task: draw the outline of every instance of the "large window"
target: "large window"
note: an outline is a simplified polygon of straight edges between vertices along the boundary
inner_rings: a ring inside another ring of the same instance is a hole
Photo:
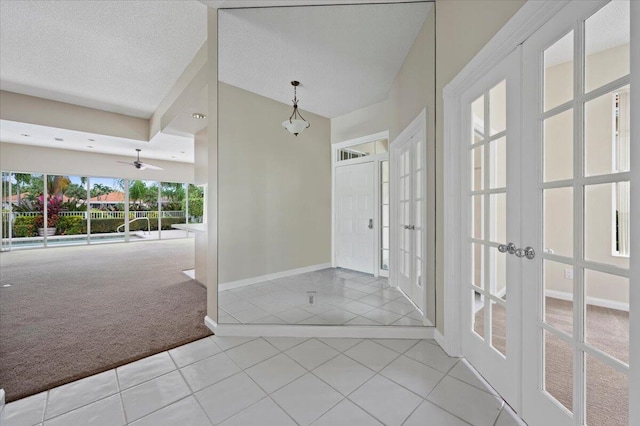
[[[65,175],[53,175],[30,173],[2,172],[2,250],[81,244],[88,244],[173,238],[183,238],[190,235],[183,230],[174,229],[172,225],[202,220],[202,190],[190,184]],[[192,202],[188,203],[187,186],[193,194]],[[191,204],[192,213],[187,213]]]

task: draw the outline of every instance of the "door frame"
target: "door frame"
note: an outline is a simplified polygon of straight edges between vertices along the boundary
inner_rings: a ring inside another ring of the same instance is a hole
[[[374,257],[373,273],[374,277],[387,276],[380,269],[381,236],[382,236],[381,228],[380,201],[381,197],[380,182],[380,163],[383,161],[389,161],[389,152],[385,153],[341,161],[337,160],[338,151],[343,148],[384,139],[389,140],[389,131],[385,131],[373,134],[332,144],[331,149],[331,264],[333,268],[337,268],[336,255],[336,200],[335,196],[336,188],[336,168],[345,166],[371,162],[375,162],[374,173],[374,182],[376,182],[374,189],[374,228],[376,231],[374,248],[375,252]]]
[[[443,90],[444,107],[443,176],[444,226],[443,251],[444,269],[443,280],[444,322],[435,333],[435,338],[450,356],[462,356],[461,337],[462,291],[464,284],[459,266],[459,254],[463,247],[461,231],[463,227],[461,209],[463,205],[462,180],[461,148],[466,145],[462,132],[463,126],[463,108],[461,96],[477,79],[498,63],[568,4],[570,0],[543,0],[537,1],[527,1],[484,47]],[[630,306],[635,306],[630,311],[630,362],[634,365],[629,374],[630,383],[629,392],[629,401],[640,401],[640,369],[634,364],[640,361],[640,288],[640,262],[630,262]],[[631,50],[631,109],[640,112],[640,96],[635,95],[640,88],[640,49]],[[631,210],[640,212],[640,168],[635,167],[631,173],[631,186]],[[632,26],[634,22],[640,22],[640,2],[631,1],[631,43],[640,47],[640,28]],[[631,227],[631,252],[640,253],[640,227]],[[640,122],[631,120],[631,146],[640,146]],[[630,424],[640,424],[640,404],[629,404]],[[631,149],[631,164],[640,164],[640,149]]]

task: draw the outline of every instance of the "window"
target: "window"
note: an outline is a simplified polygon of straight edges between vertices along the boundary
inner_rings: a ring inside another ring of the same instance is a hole
[[[619,172],[629,171],[630,167],[630,134],[629,91],[627,87],[614,94],[613,99],[613,154],[612,158],[613,162],[613,170]],[[630,183],[627,181],[615,183],[613,194],[613,218],[614,222],[613,227],[612,250],[613,255],[629,257],[630,227]]]
[[[388,153],[388,139],[379,139],[381,140],[374,141],[339,149],[337,153],[337,161],[343,161],[377,154]]]

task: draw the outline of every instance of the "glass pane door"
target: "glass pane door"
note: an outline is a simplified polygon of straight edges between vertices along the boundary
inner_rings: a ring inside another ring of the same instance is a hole
[[[498,245],[507,243],[507,230],[506,204],[507,198],[506,165],[507,144],[506,131],[506,80],[502,80],[486,90],[471,103],[470,127],[471,131],[468,151],[470,168],[470,183],[469,201],[471,208],[471,231],[468,242],[468,247],[471,252],[470,305],[473,312],[471,330],[493,350],[506,357],[506,302],[507,298],[506,269],[507,254],[498,252]]]
[[[537,390],[531,394],[530,425],[551,421],[555,424],[592,425],[628,425],[629,385],[629,333],[630,187],[630,87],[629,82],[630,30],[629,1],[619,0],[607,4],[592,2],[573,2],[525,43],[525,90],[537,94],[536,109],[525,115],[533,118],[530,127],[535,138],[529,145],[539,151],[526,157],[541,160],[534,186],[522,198],[532,202],[524,206],[527,240],[531,244],[541,241],[540,260],[527,265],[531,270],[525,273],[525,288],[537,302],[537,308],[525,316],[525,326],[533,336],[530,351],[525,347],[525,365],[539,366],[526,387]],[[534,88],[540,80],[543,90]],[[530,175],[536,176],[533,162]]]
[[[501,394],[515,409],[519,409],[519,381],[517,372],[520,354],[519,349],[521,337],[519,303],[521,291],[520,266],[523,260],[515,254],[525,250],[520,245],[520,219],[519,215],[520,159],[520,49],[516,50],[475,83],[463,97],[466,113],[465,134],[463,158],[465,182],[464,193],[467,202],[465,211],[467,226],[463,231],[465,248],[463,269],[465,282],[462,345],[463,351],[473,365]]]
[[[398,275],[399,285],[401,289],[410,295],[411,267],[412,239],[411,228],[411,180],[411,144],[407,144],[400,153],[399,151],[398,170],[398,227]]]

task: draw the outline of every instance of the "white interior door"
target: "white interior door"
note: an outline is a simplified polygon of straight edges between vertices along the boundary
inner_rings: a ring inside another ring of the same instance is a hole
[[[461,163],[463,167],[463,213],[467,226],[462,233],[463,238],[462,269],[464,278],[462,297],[462,328],[461,337],[463,353],[475,367],[517,411],[520,406],[520,389],[519,370],[521,331],[520,325],[521,301],[520,258],[515,254],[520,242],[520,74],[520,50],[517,49],[480,79],[463,94],[461,107],[466,119]],[[514,244],[508,249],[507,243]]]
[[[629,251],[633,215],[630,211],[630,83],[630,1],[572,1],[524,43],[524,108],[523,175],[529,178],[523,182],[523,241],[535,248],[537,258],[523,263],[524,291],[524,332],[527,337],[523,343],[524,419],[531,425],[629,425],[629,364],[630,265],[634,254]]]
[[[375,241],[376,231],[374,226],[375,192],[374,173],[375,161],[337,167],[335,172],[336,226],[336,266],[368,273],[374,273],[376,245]]]
[[[426,155],[425,130],[418,121],[407,128],[394,142],[393,155],[395,183],[394,188],[395,194],[393,204],[396,210],[394,237],[397,238],[396,249],[396,270],[395,275],[398,287],[424,312],[425,305],[426,269],[426,225],[425,221],[426,213]]]

